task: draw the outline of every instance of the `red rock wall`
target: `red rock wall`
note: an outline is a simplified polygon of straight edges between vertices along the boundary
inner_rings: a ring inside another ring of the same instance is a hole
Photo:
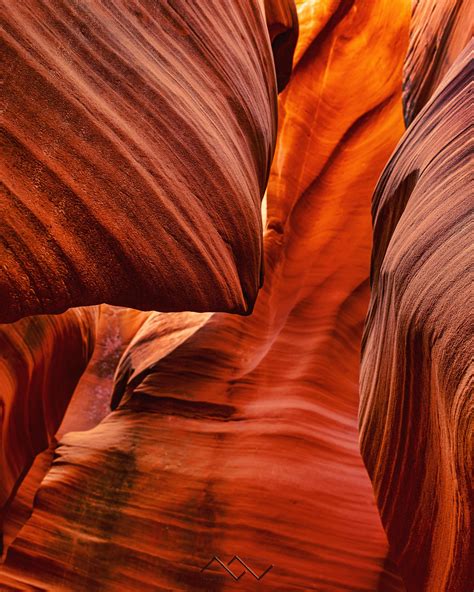
[[[455,62],[431,99],[405,134],[384,171],[374,196],[374,248],[372,264],[372,295],[364,337],[361,378],[361,441],[362,453],[373,483],[378,504],[393,552],[408,590],[413,592],[434,591],[464,592],[472,587],[472,482],[473,386],[472,353],[474,349],[472,314],[472,276],[469,271],[473,253],[472,226],[472,138],[468,130],[473,110],[469,89],[472,77],[472,54],[474,47],[472,43]]]
[[[5,387],[1,395],[5,411],[1,425],[2,435],[2,482],[7,490],[2,500],[3,553],[31,513],[34,496],[41,481],[49,469],[58,438],[70,431],[88,430],[98,424],[110,411],[110,395],[117,363],[131,338],[147,317],[148,313],[102,305],[93,309],[72,310],[62,315],[31,317],[13,324],[0,326],[0,350],[3,356],[3,364],[0,371],[0,384]],[[9,466],[14,459],[17,463],[9,475]]]
[[[3,142],[1,212],[0,322],[12,322],[26,315],[61,312],[70,307],[106,303],[148,310],[218,310],[247,313],[252,309],[261,280],[261,231],[260,202],[267,182],[276,136],[276,82],[263,2],[207,0],[198,4],[186,0],[133,2],[122,0],[114,2],[12,2],[2,1],[2,53],[5,77],[2,87]],[[294,24],[289,11],[279,27],[289,32]],[[291,63],[291,43],[283,52],[287,63]],[[268,1],[284,8],[291,0]],[[283,88],[288,72],[277,75]]]
[[[431,97],[457,57],[473,36],[474,10],[474,3],[470,0],[413,0],[413,11],[410,29],[410,43],[404,66],[404,82],[403,99],[406,123],[410,124]]]
[[[90,361],[76,388],[57,433],[61,435],[70,431],[81,431],[90,429],[99,423],[110,411],[110,394],[114,384],[114,378],[118,362],[129,343],[146,320],[150,314],[135,310],[101,305],[99,309],[99,317],[96,330],[96,337],[94,351]]]
[[[379,174],[403,130],[401,106],[401,69],[408,39],[409,2],[322,2],[309,0],[298,5],[301,32],[292,79],[281,97],[279,108],[279,138],[265,203],[265,281],[251,317],[239,318],[223,314],[151,315],[138,332],[119,365],[113,402],[117,409],[90,431],[66,434],[56,452],[57,458],[37,494],[33,515],[10,549],[3,575],[18,586],[41,586],[56,590],[234,590],[236,582],[216,564],[202,574],[201,569],[215,554],[227,561],[236,553],[260,574],[270,564],[275,565],[260,583],[247,572],[241,582],[245,590],[363,590],[401,590],[401,582],[385,570],[388,550],[358,447],[357,421],[359,344],[368,298],[368,270],[370,255],[370,197]],[[240,573],[235,561],[230,568]]]
[[[5,513],[17,489],[38,453],[48,448],[57,431],[75,387],[86,367],[94,346],[96,324],[98,313],[97,308],[72,310],[57,316],[41,316],[25,318],[10,325],[0,325],[0,382],[1,386],[0,459],[0,524],[4,521]]]

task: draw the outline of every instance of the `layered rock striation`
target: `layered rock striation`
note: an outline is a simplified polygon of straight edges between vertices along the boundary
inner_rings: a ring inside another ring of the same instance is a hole
[[[60,425],[74,390],[87,365],[93,350],[98,312],[96,307],[87,310],[83,309],[72,310],[58,316],[39,316],[26,318],[9,325],[0,325],[0,382],[1,386],[0,415],[0,526],[2,530],[6,515],[17,490],[37,455],[49,447]]]
[[[130,2],[119,0],[115,2],[2,2],[2,56],[5,76],[2,91],[3,142],[0,243],[1,272],[0,277],[0,322],[11,322],[28,315],[63,312],[66,308],[105,303],[142,309],[251,312],[261,281],[262,256],[260,203],[265,189],[275,144],[277,84],[263,1],[253,0],[246,2],[210,0],[197,4],[187,0]],[[286,85],[296,33],[289,0],[266,2],[284,70],[277,69],[279,87]],[[284,36],[291,38],[289,43],[278,43]]]
[[[413,0],[413,10],[410,29],[410,43],[404,66],[403,98],[405,118],[407,125],[411,123],[432,96],[457,57],[473,36],[474,4],[471,0]]]
[[[408,589],[413,592],[438,590],[464,592],[472,579],[472,497],[473,371],[472,276],[470,272],[473,254],[472,231],[472,137],[470,133],[473,42],[455,62],[431,98],[405,134],[380,178],[373,200],[374,240],[371,281],[372,296],[364,334],[361,377],[361,442],[362,454],[373,482],[378,505],[393,553]]]
[[[90,431],[68,433],[62,438],[52,467],[39,489],[32,516],[10,548],[3,574],[16,585],[65,590],[231,590],[235,580],[216,562],[202,571],[215,554],[226,563],[237,554],[258,574],[273,565],[260,582],[247,571],[240,581],[247,590],[355,590],[402,590],[401,581],[389,570],[387,542],[375,506],[370,483],[359,453],[357,426],[359,343],[369,295],[368,272],[370,257],[370,198],[378,176],[403,131],[401,103],[401,70],[408,40],[409,2],[322,2],[310,0],[297,3],[301,36],[296,49],[292,78],[279,101],[279,136],[264,207],[265,280],[251,316],[187,313],[169,314],[151,313],[131,341],[118,366],[113,399],[114,411]],[[235,560],[229,567],[238,576],[242,571]]]

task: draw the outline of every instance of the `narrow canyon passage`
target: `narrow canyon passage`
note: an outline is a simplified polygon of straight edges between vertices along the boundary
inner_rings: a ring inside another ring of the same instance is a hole
[[[3,563],[0,567],[0,590],[96,591],[165,591],[398,592],[463,592],[469,577],[468,437],[472,432],[469,392],[468,259],[468,76],[471,53],[464,27],[469,2],[414,0],[263,0],[34,2],[27,0],[4,11],[8,81],[5,220],[0,338]]]

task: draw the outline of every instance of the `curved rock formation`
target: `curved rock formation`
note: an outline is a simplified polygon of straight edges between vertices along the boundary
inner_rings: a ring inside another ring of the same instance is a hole
[[[409,48],[404,66],[403,102],[406,121],[408,126],[428,101],[457,57],[473,36],[474,3],[470,0],[413,0],[413,10]]]
[[[278,92],[281,92],[287,85],[290,78],[292,69],[294,52],[298,37],[298,18],[295,4],[293,0],[265,0],[265,14],[270,37],[276,70]]]
[[[464,592],[469,589],[473,539],[473,509],[471,497],[473,414],[472,400],[473,384],[472,353],[474,349],[472,317],[472,277],[469,272],[473,254],[472,229],[472,137],[469,127],[472,116],[472,101],[469,90],[472,85],[472,54],[473,42],[458,58],[429,102],[406,133],[383,173],[374,196],[374,249],[372,265],[372,296],[364,338],[361,378],[361,444],[363,456],[374,485],[377,501],[393,553],[409,591],[435,591]]]
[[[118,362],[132,339],[151,314],[134,310],[100,305],[97,325],[94,351],[89,363],[75,390],[63,420],[58,430],[58,436],[71,431],[81,431],[90,429],[99,423],[110,411],[110,393],[114,386],[114,378]]]
[[[11,322],[28,315],[61,312],[68,308],[105,302],[142,309],[250,312],[261,282],[261,230],[260,201],[266,186],[276,136],[276,82],[263,0],[234,1],[208,0],[197,5],[189,0],[117,2],[2,2],[2,50],[5,78],[2,88],[3,144],[0,243],[1,274],[0,279],[0,322]],[[270,27],[291,37],[291,0],[269,0]],[[286,84],[294,39],[289,44],[276,43],[285,61],[278,77],[281,88]]]
[[[265,204],[265,281],[252,315],[244,318],[223,314],[154,314],[143,324],[119,364],[114,400],[115,411],[90,431],[66,434],[56,452],[56,460],[38,492],[33,515],[10,548],[3,574],[17,585],[63,590],[234,590],[236,581],[216,563],[201,571],[215,554],[227,562],[237,554],[258,574],[273,565],[260,582],[247,571],[240,581],[247,592],[261,589],[290,591],[401,590],[397,577],[382,582],[388,546],[373,501],[371,487],[358,450],[357,424],[359,343],[368,297],[368,268],[370,256],[370,198],[378,176],[403,130],[401,103],[401,68],[408,40],[409,2],[307,1],[298,4],[302,36],[297,48],[293,76],[279,103],[279,138]],[[238,576],[243,569],[235,560],[229,567]]]
[[[1,387],[0,414],[0,526],[2,525],[7,507],[38,453],[48,448],[57,431],[74,390],[90,358],[94,345],[97,310],[93,308],[88,310],[71,310],[61,315],[29,317],[9,325],[0,325],[0,381]]]
[[[28,318],[13,324],[0,326],[0,349],[3,359],[0,365],[0,380],[4,413],[1,424],[2,451],[1,482],[5,487],[0,502],[4,552],[31,512],[34,496],[41,481],[49,469],[58,438],[70,431],[85,430],[94,427],[110,412],[110,395],[117,363],[130,340],[147,318],[148,313],[102,305],[93,309],[77,309],[55,317],[41,316]]]

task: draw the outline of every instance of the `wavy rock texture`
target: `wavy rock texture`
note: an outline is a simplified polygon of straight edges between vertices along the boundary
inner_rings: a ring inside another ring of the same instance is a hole
[[[90,361],[75,390],[64,418],[58,430],[58,434],[64,434],[70,431],[78,431],[87,430],[98,424],[110,411],[110,393],[114,386],[114,377],[118,362],[132,339],[151,314],[134,310],[101,305],[99,309],[99,318],[97,324],[94,352]]]
[[[198,4],[187,0],[92,2],[23,1],[2,3],[2,52],[5,80],[2,88],[3,142],[0,244],[2,271],[0,278],[1,322],[11,322],[28,315],[61,312],[70,307],[102,303],[156,310],[207,310],[249,313],[261,282],[261,228],[260,203],[267,181],[276,136],[276,82],[263,2],[207,0]],[[270,26],[282,32],[291,30],[291,14],[280,15],[288,1],[266,2],[273,17]],[[287,61],[278,77],[281,87],[286,83],[290,46],[281,45]],[[272,4],[282,7],[271,11]]]
[[[472,231],[472,136],[468,130],[473,109],[469,89],[472,84],[472,53],[474,46],[472,42],[455,63],[432,98],[406,133],[383,173],[374,196],[374,250],[372,266],[372,298],[365,331],[361,376],[361,439],[362,453],[374,485],[377,501],[392,549],[408,590],[464,592],[472,587],[472,505],[471,491],[473,415],[472,397],[473,387],[472,352],[474,347],[472,317],[472,276],[468,273],[473,254]]]
[[[7,412],[2,423],[2,448],[11,461],[17,456],[13,479],[7,475],[2,475],[2,483],[9,483],[14,495],[5,503],[6,494],[2,500],[3,553],[31,513],[34,497],[41,481],[49,469],[58,438],[70,431],[90,429],[99,423],[110,411],[110,393],[113,387],[116,365],[132,337],[147,318],[148,313],[102,305],[94,310],[83,309],[72,311],[56,317],[34,317],[0,328],[1,333],[5,336],[1,343],[4,365],[0,374],[0,384],[4,385],[7,372],[12,386],[2,393],[2,400]],[[38,414],[38,407],[44,415]]]
[[[5,512],[12,498],[38,453],[48,448],[63,418],[65,411],[76,386],[90,358],[94,345],[97,309],[73,310],[57,316],[41,316],[26,318],[9,325],[0,325],[0,382],[1,386],[0,461],[0,521],[3,525]]]
[[[92,430],[66,434],[56,452],[56,460],[38,492],[33,515],[10,548],[3,577],[19,589],[29,586],[57,590],[194,590],[211,591],[235,589],[236,582],[216,563],[201,574],[201,569],[215,554],[227,562],[237,553],[259,574],[272,563],[274,567],[258,582],[247,572],[239,582],[247,592],[260,589],[286,591],[401,590],[401,582],[384,570],[388,546],[374,505],[371,487],[358,450],[357,423],[359,344],[368,298],[368,270],[370,255],[370,198],[378,176],[403,130],[401,103],[401,68],[408,40],[409,2],[324,2],[308,0],[298,4],[302,36],[297,48],[293,77],[281,98],[279,140],[266,199],[265,280],[252,315],[244,318],[223,314],[152,314],[136,334],[119,365],[113,403],[115,410]],[[231,566],[236,574],[242,573],[235,561]]]
[[[413,0],[413,12],[412,16],[409,48],[404,67],[403,101],[406,122],[408,126],[428,101],[457,57],[473,36],[474,10],[474,3],[470,0]]]
[[[49,447],[38,454],[36,449],[33,453],[38,455],[34,458],[33,463],[29,462],[25,470],[17,481],[16,486],[9,502],[2,509],[1,537],[2,549],[2,554],[1,561],[5,559],[9,546],[15,538],[32,513],[35,496],[42,481],[47,473],[50,469],[57,443],[56,437],[51,437]],[[0,565],[0,585],[6,584]]]

